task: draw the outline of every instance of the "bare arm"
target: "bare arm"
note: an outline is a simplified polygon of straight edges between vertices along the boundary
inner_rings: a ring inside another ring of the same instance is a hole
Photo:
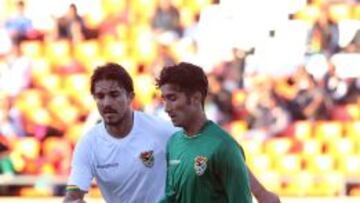
[[[272,192],[267,190],[257,179],[253,174],[249,168],[248,167],[248,172],[250,180],[250,185],[251,191],[259,203],[281,203],[280,199],[279,199],[278,195]]]
[[[81,190],[75,186],[68,186],[67,189],[64,200],[63,199],[63,203],[85,203],[85,201],[83,199],[86,192]],[[72,189],[68,189],[69,187]]]

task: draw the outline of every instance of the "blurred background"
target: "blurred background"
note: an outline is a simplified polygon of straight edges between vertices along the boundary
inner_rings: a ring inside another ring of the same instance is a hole
[[[359,202],[360,198],[360,1],[356,0],[93,0],[89,1],[83,0],[0,0],[0,203],[20,202],[35,198],[39,202],[59,202],[64,193],[72,152],[77,141],[99,118],[90,90],[90,77],[95,66],[111,61],[121,63],[134,78],[136,96],[133,104],[134,108],[168,119],[164,112],[154,80],[163,66],[183,61],[191,62],[202,66],[208,75],[210,86],[210,93],[206,103],[207,116],[222,125],[245,149],[247,164],[267,188],[279,194],[284,202]],[[89,202],[102,202],[100,193],[95,182],[88,196]]]

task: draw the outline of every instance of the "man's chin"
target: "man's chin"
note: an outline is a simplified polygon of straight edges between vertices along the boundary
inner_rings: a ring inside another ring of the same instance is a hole
[[[110,126],[119,126],[120,125],[120,121],[114,121],[104,120],[105,125]]]

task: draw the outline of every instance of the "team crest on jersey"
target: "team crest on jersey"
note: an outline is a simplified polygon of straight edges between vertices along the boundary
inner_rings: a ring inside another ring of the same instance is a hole
[[[195,171],[198,176],[202,176],[205,172],[207,167],[207,161],[208,159],[206,157],[202,156],[197,156],[196,158],[195,156],[194,163],[194,167]]]
[[[154,159],[153,150],[148,150],[150,151],[145,151],[140,153],[139,157],[145,166],[150,168],[152,167],[154,163]]]

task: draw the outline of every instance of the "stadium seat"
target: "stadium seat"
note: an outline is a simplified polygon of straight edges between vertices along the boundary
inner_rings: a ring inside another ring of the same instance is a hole
[[[55,74],[49,74],[43,77],[39,78],[35,81],[34,82],[36,86],[37,87],[45,90],[50,94],[56,94],[59,90],[60,92],[62,78],[59,75]]]
[[[302,20],[310,24],[314,24],[319,18],[321,14],[321,11],[319,7],[312,5],[308,5],[297,13],[296,13],[295,17],[298,19]]]
[[[105,42],[105,43],[102,48],[103,48],[102,54],[105,60],[114,62],[121,61],[127,57],[128,53],[127,48],[128,50],[126,43],[120,41],[110,40],[112,41]]]
[[[359,105],[355,103],[356,104],[349,104],[345,106],[347,107],[345,107],[347,112],[350,116],[352,119],[353,120],[360,120],[360,109]]]
[[[358,121],[351,121],[346,123],[345,126],[345,136],[350,138],[354,141],[352,142],[359,142],[360,140],[360,120],[356,120]]]
[[[70,42],[66,40],[61,40],[57,41],[52,41],[45,44],[45,50],[44,55],[45,53],[45,58],[49,60],[52,67],[56,67],[61,66],[67,64],[69,64],[72,59],[71,59],[72,54]]]
[[[43,55],[43,49],[42,42],[33,40],[35,41],[23,41],[20,45],[20,47],[22,54],[28,57],[32,60],[41,58]]]
[[[275,160],[274,159],[275,168],[279,173],[283,175],[287,175],[296,174],[302,170],[302,157],[298,154],[294,153],[292,154],[287,154],[282,156]]]
[[[346,20],[351,18],[351,8],[349,4],[345,3],[339,3],[335,4],[330,4],[328,10],[328,14],[331,20],[332,20],[337,23],[338,23],[343,20]]]
[[[237,121],[233,121],[230,123],[229,130],[230,135],[234,137],[234,139],[238,141],[241,140],[242,135],[244,135],[248,129],[247,127],[247,123],[245,121],[241,120],[235,120]]]
[[[279,194],[281,195],[288,196],[296,196],[300,197],[309,196],[307,195],[316,188],[314,188],[315,182],[315,178],[314,174],[308,171],[300,171],[299,173],[293,174],[287,178],[282,189]]]
[[[314,128],[315,128],[314,136],[318,139],[323,140],[323,141],[333,139],[337,139],[343,136],[343,127],[342,122],[338,121],[319,121],[315,124]]]
[[[245,140],[241,140],[239,143],[242,147],[246,155],[253,155],[255,156],[263,153],[264,149],[263,148],[263,142],[259,140],[253,139],[243,139]]]
[[[242,106],[244,103],[246,98],[246,94],[244,90],[239,89],[235,89],[237,90],[232,91],[232,105],[235,106]]]
[[[269,170],[262,170],[262,172],[258,173],[255,174],[255,175],[264,186],[269,190],[273,192],[278,193],[280,190],[281,192],[282,185],[282,181],[281,176],[277,171]]]
[[[65,139],[61,137],[49,137],[44,140],[44,141],[42,145],[42,149],[44,154],[45,162],[46,163],[53,165],[55,170],[56,170],[56,174],[61,175],[65,175],[69,172],[70,166],[70,162],[72,150],[71,146],[68,140]]]
[[[153,101],[153,96],[155,95],[156,87],[154,86],[155,82],[153,77],[149,74],[145,73],[140,73],[142,74],[138,74],[134,79],[134,89],[136,93],[135,98],[138,101],[141,106],[150,105]]]
[[[314,190],[312,190],[309,194],[309,195],[314,196],[319,196],[323,197],[325,196],[332,197],[337,196],[343,193],[345,188],[344,189],[345,183],[345,179],[343,174],[337,171],[330,171],[318,175],[316,178],[316,182],[314,186]]]
[[[355,153],[355,145],[350,138],[339,138],[341,139],[337,139],[327,140],[325,143],[325,153],[327,153],[331,155],[336,158],[336,157],[340,157],[347,156],[351,155]]]
[[[248,155],[245,151],[246,157],[246,162],[248,166],[254,174],[263,173],[261,172],[272,170],[273,166],[271,165],[273,164],[271,159],[270,158],[270,157],[265,154],[251,155],[250,154]]]
[[[334,158],[330,155],[326,154],[319,154],[321,155],[316,155],[309,157],[303,157],[305,161],[305,169],[315,174],[319,174],[334,170],[335,166],[335,162]]]
[[[353,6],[352,17],[352,18],[356,20],[356,19],[360,19],[360,4],[356,4]]]
[[[338,157],[337,162],[337,169],[341,172],[349,177],[359,177],[360,175],[360,156],[358,155],[349,155],[340,157]]]
[[[277,158],[290,152],[292,147],[293,147],[293,143],[292,139],[283,137],[285,138],[276,138],[269,140],[264,143],[265,147],[265,153],[270,156],[274,161]]]
[[[64,134],[64,138],[66,138],[72,146],[76,146],[75,145],[80,138],[83,134],[84,128],[84,124],[79,122],[77,122],[67,128]]]
[[[293,125],[294,125],[294,137],[299,140],[305,140],[311,138],[313,134],[313,123],[312,121],[308,121],[304,120],[305,121],[295,121]]]
[[[311,156],[321,154],[322,152],[323,143],[320,140],[316,139],[306,139],[308,140],[304,140],[302,144],[302,148],[301,152],[302,156],[306,157],[307,156]]]
[[[88,41],[83,41],[75,44],[74,51],[74,55],[73,55],[76,60],[76,61],[80,62],[80,64],[84,66],[87,71],[88,69],[91,73],[95,65],[95,61],[97,60],[101,61],[102,60],[101,58],[99,45],[97,40],[86,40]]]

